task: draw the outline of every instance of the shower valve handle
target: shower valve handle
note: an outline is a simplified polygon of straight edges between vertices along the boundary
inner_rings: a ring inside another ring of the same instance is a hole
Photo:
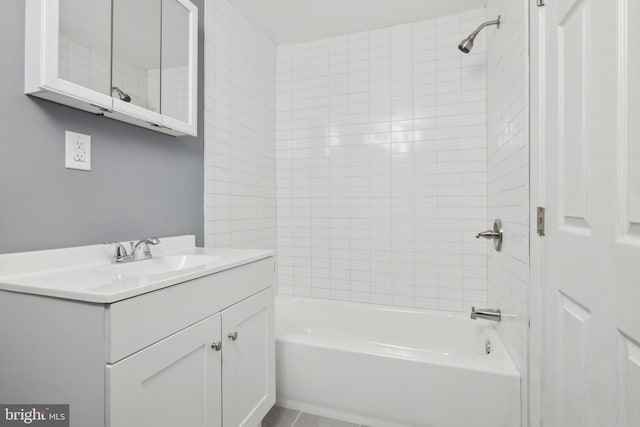
[[[477,234],[476,237],[478,239],[481,237],[493,241],[493,244],[496,251],[501,251],[502,245],[503,235],[502,224],[500,219],[495,219],[494,221],[493,228],[489,230],[484,231]]]
[[[496,239],[500,238],[501,234],[502,233],[491,230],[488,230],[481,232],[476,235],[476,238],[480,238],[480,237],[491,240],[492,239]]]

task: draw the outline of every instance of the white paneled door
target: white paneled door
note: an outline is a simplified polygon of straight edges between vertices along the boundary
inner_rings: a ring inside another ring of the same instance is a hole
[[[640,53],[635,42],[640,41],[640,2],[636,0],[547,0],[545,6],[537,11],[532,30],[540,42],[541,138],[543,162],[544,197],[547,210],[543,257],[542,300],[542,425],[546,427],[640,427]]]

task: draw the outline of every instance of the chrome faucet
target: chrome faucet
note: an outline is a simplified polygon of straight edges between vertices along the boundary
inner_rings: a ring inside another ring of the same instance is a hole
[[[149,245],[158,245],[161,241],[157,238],[145,238],[134,244],[134,242],[130,242],[130,255],[121,243],[115,242],[104,244],[111,244],[115,245],[115,250],[114,255],[112,258],[112,263],[124,263],[150,259],[152,258],[152,256]]]
[[[157,238],[147,238],[141,240],[134,245],[131,246],[131,257],[133,261],[148,259],[152,258],[152,256],[149,245],[156,245],[160,243],[160,240]]]
[[[479,318],[493,321],[500,322],[502,317],[500,309],[477,309],[474,307],[472,307],[471,316],[470,314],[471,319],[475,320]]]

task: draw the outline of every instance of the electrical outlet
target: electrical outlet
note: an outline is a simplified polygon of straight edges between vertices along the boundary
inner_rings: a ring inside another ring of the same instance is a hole
[[[65,168],[72,169],[91,171],[91,138],[89,135],[85,135],[69,131],[65,131]]]

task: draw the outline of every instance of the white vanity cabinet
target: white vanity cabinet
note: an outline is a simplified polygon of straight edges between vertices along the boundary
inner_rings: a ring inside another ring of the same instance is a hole
[[[116,363],[107,366],[107,427],[173,427],[181,425],[193,427],[238,426],[257,426],[275,402],[274,294],[270,288],[242,301]]]
[[[197,135],[198,9],[188,0],[25,0],[25,93],[55,102],[174,136]]]
[[[0,330],[3,349],[0,353],[0,401],[10,403],[53,403],[70,404],[70,427],[99,427],[224,427],[257,426],[275,402],[274,273],[274,260],[270,254],[244,262],[234,260],[228,268],[156,290],[110,303],[99,303],[0,290],[0,324],[13,326]],[[236,256],[242,251],[237,250],[228,256]]]

